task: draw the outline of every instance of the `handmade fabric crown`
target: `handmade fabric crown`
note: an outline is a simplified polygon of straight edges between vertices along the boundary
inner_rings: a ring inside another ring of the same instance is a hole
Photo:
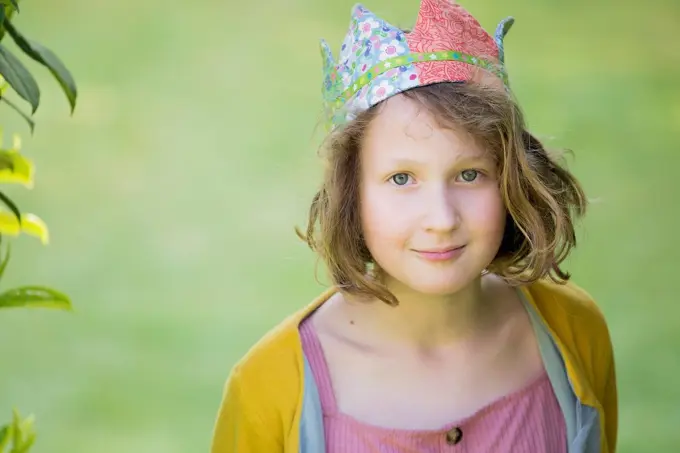
[[[407,33],[381,19],[360,4],[355,5],[352,11],[349,30],[343,42],[337,64],[326,41],[321,40],[321,51],[324,63],[323,97],[327,128],[332,129],[352,119],[360,112],[396,94],[415,87],[441,82],[462,82],[474,80],[484,83],[499,83],[508,90],[508,79],[504,64],[503,39],[514,22],[513,18],[509,17],[500,22],[493,38],[484,30],[476,19],[463,8],[449,0],[421,0],[420,10],[413,30]]]

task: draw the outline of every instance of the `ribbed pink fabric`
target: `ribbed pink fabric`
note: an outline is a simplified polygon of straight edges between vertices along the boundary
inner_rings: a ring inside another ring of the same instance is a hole
[[[312,369],[319,391],[323,412],[327,453],[532,453],[566,453],[566,431],[564,419],[546,373],[523,389],[500,399],[466,419],[455,422],[436,430],[408,430],[384,428],[365,424],[337,411],[332,385],[322,348],[312,324],[305,320],[300,327],[303,349]],[[460,434],[457,444],[452,438],[454,433]]]

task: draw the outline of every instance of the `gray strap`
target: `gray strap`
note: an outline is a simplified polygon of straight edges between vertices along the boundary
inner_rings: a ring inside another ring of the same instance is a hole
[[[299,453],[325,453],[325,442],[322,409],[317,385],[313,375],[311,367],[306,356],[303,355],[304,361],[304,368],[303,385],[304,391],[303,398],[302,411],[300,423],[300,442]]]
[[[523,293],[518,290],[518,293],[528,313],[535,333],[543,363],[551,383],[560,407],[565,418],[568,445],[571,445],[578,432],[576,406],[577,401],[568,377],[563,359],[556,346],[548,330],[534,308],[526,299]]]

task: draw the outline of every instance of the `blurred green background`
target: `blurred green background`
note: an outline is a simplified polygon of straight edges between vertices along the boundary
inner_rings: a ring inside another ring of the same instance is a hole
[[[293,226],[304,224],[307,207],[320,176],[317,157],[320,80],[319,37],[327,37],[336,53],[347,26],[353,1],[271,0],[265,3],[201,0],[191,2],[62,0],[50,3],[25,1],[16,22],[25,34],[52,47],[74,73],[80,89],[79,105],[72,119],[62,93],[46,71],[29,61],[44,89],[35,137],[6,106],[0,112],[6,133],[22,132],[25,153],[37,160],[37,184],[33,191],[9,188],[24,210],[41,215],[51,228],[52,244],[45,249],[32,239],[18,239],[4,284],[42,283],[72,295],[76,313],[11,310],[0,315],[0,421],[10,420],[12,406],[37,416],[38,441],[35,453],[90,452],[207,452],[224,381],[232,365],[262,333],[323,290],[314,278],[314,257],[294,235]],[[462,2],[490,32],[508,14],[517,18],[505,44],[512,84],[534,132],[574,151],[570,164],[595,202],[580,229],[581,243],[568,264],[575,281],[596,297],[609,322],[615,344],[620,390],[620,452],[680,452],[680,310],[676,303],[677,258],[680,253],[677,166],[680,162],[680,4],[675,0],[659,0],[633,4],[611,1],[486,0]],[[397,25],[412,26],[418,1],[372,0],[365,5]]]

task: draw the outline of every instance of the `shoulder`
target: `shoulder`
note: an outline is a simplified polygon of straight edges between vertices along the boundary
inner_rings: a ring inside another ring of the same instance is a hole
[[[299,371],[302,365],[302,348],[298,329],[301,321],[322,304],[331,295],[331,290],[327,290],[307,305],[289,316],[262,336],[233,366],[231,378],[243,381],[242,386],[254,386],[270,388],[272,383],[276,383],[276,388],[291,381],[299,381]]]
[[[564,283],[556,283],[550,280],[541,280],[526,287],[531,296],[538,310],[551,327],[556,324],[577,322],[580,328],[593,331],[597,333],[607,329],[606,321],[601,309],[593,298],[588,292],[571,281]]]
[[[566,358],[571,368],[578,370],[589,382],[601,401],[611,382],[614,371],[614,353],[609,328],[602,310],[588,292],[572,282],[560,284],[547,280],[542,280],[526,287],[529,294],[536,308],[563,351],[568,353]]]
[[[322,304],[331,295],[331,290],[327,290],[304,307],[292,314],[262,336],[233,366],[228,381],[232,385],[237,386],[243,395],[258,395],[256,399],[261,399],[287,407],[295,404],[302,388],[303,353],[298,329],[300,322]]]
[[[252,390],[259,393],[263,390],[271,389],[271,383],[276,382],[279,387],[288,383],[286,377],[294,375],[298,367],[298,360],[299,354],[297,344],[297,334],[294,323],[291,318],[287,318],[269,331],[256,342],[232,367],[229,380],[238,384],[242,391]]]
[[[329,290],[304,308],[291,315],[269,331],[246,352],[233,366],[224,386],[222,398],[215,426],[212,452],[233,452],[233,445],[239,445],[238,451],[277,451],[291,429],[291,424],[295,423],[302,397],[303,379],[303,354],[298,328],[301,321],[327,298],[331,291]]]

